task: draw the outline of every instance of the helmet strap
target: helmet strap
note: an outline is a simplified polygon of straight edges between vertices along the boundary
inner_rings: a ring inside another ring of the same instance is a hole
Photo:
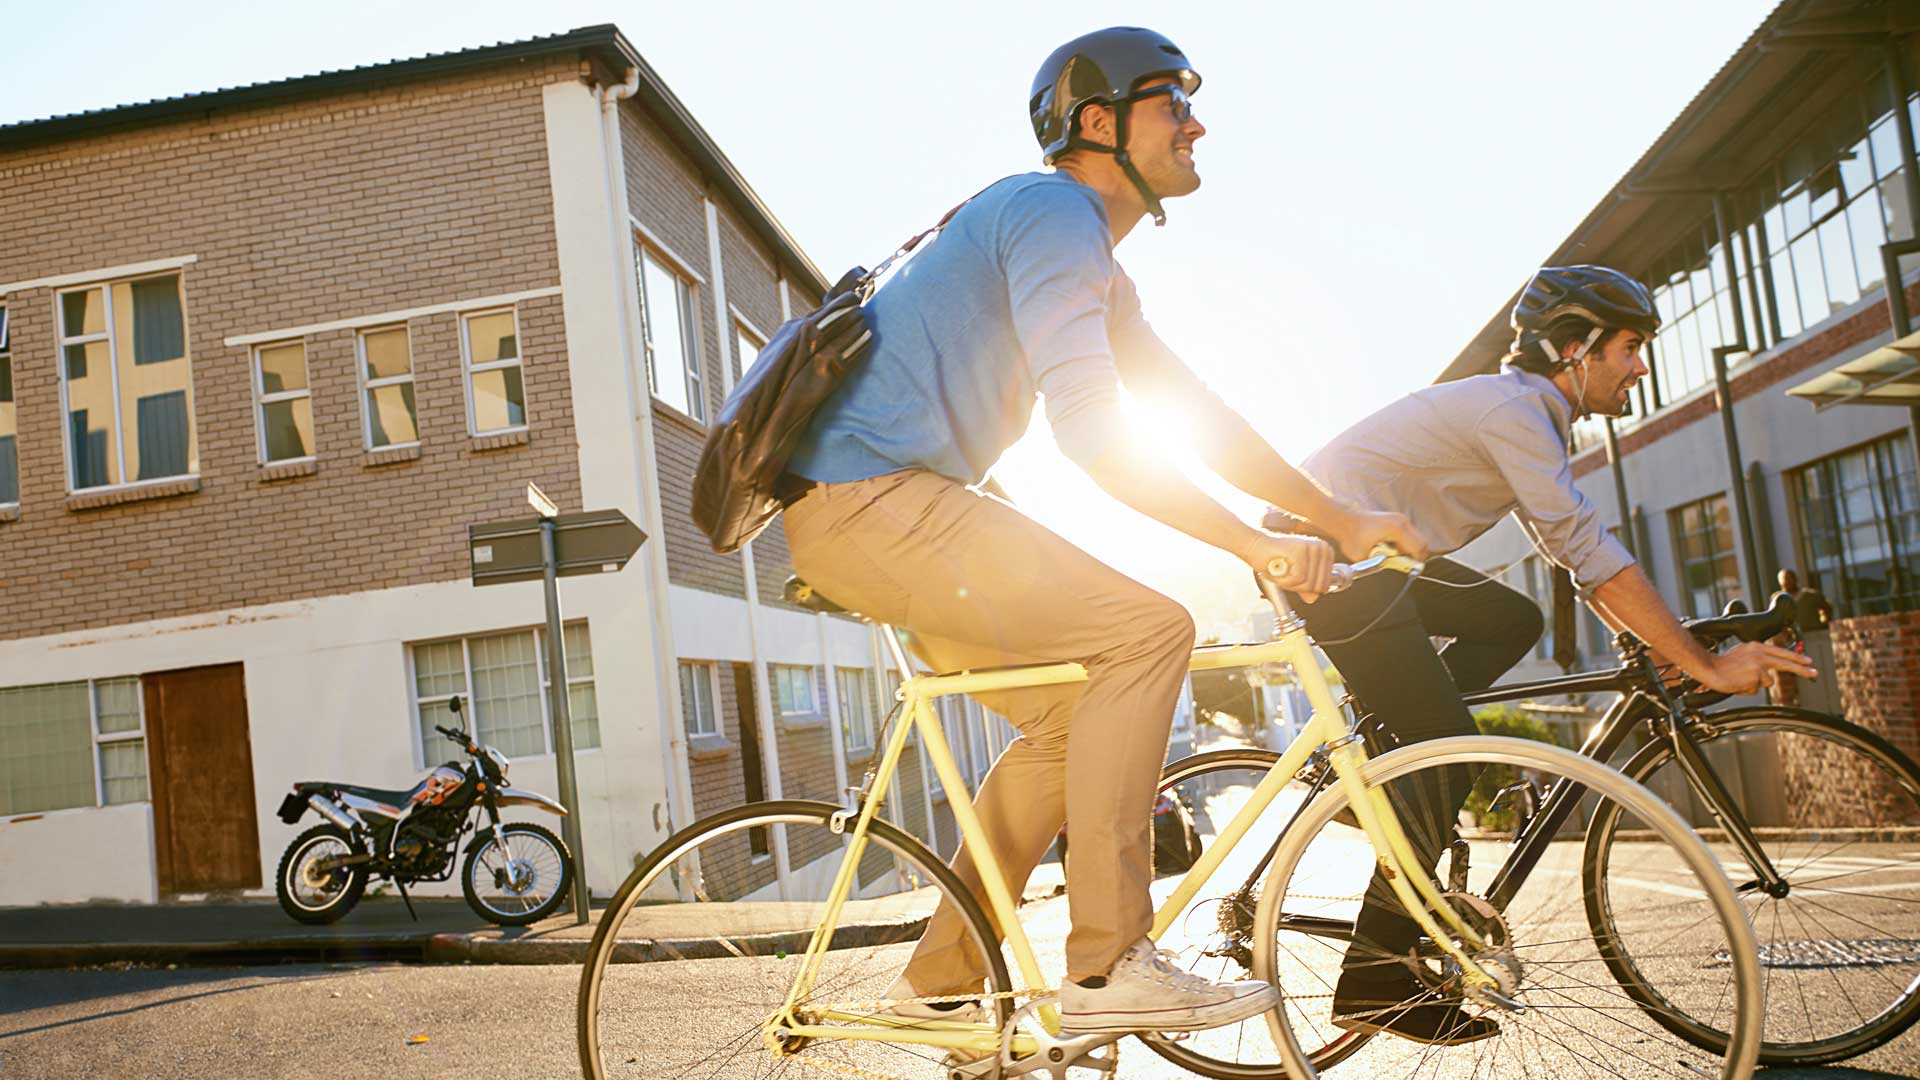
[[[1080,138],[1077,133],[1069,137],[1069,146],[1110,154],[1143,199],[1147,211],[1153,218],[1156,226],[1165,226],[1166,215],[1159,196],[1155,193],[1134,164],[1127,149],[1132,99],[1123,99],[1110,105],[1114,109],[1116,122],[1116,146],[1108,146]]]

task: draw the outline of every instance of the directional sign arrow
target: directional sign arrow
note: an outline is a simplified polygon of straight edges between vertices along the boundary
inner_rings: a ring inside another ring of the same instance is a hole
[[[558,576],[618,572],[646,540],[646,534],[617,508],[562,515],[552,518]],[[540,579],[544,572],[541,544],[541,518],[524,518],[468,526],[472,584],[479,586]]]

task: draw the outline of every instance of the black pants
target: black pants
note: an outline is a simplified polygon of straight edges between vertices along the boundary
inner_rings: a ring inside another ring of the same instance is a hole
[[[1298,607],[1314,637],[1337,667],[1364,714],[1370,713],[1393,739],[1403,743],[1478,732],[1460,694],[1487,688],[1524,656],[1544,632],[1541,612],[1529,597],[1450,560],[1436,557],[1409,589],[1405,576],[1388,572],[1365,577],[1350,590]],[[1478,772],[1465,766],[1425,771],[1396,783],[1389,789],[1410,841],[1430,870],[1436,866]],[[1384,877],[1376,872],[1356,924],[1354,944],[1346,956],[1349,969],[1378,964],[1381,955],[1405,955],[1421,936],[1416,924],[1404,914]],[[1452,639],[1443,649],[1435,649],[1434,637]]]

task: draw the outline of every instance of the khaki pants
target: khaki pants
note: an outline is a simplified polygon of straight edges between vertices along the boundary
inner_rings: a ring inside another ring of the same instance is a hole
[[[819,485],[785,512],[794,568],[812,585],[840,605],[911,631],[911,648],[936,671],[1064,661],[1080,661],[1090,672],[1086,683],[976,695],[982,705],[1007,717],[1019,731],[980,786],[975,808],[1016,897],[1064,821],[1072,822],[1068,890],[1072,928],[1066,948],[1068,974],[1078,979],[1102,974],[1151,928],[1151,812],[1177,699],[1195,639],[1192,619],[1180,605],[1117,572],[1007,505],[938,475],[915,469],[850,483]],[[906,973],[922,995],[976,990],[986,973],[959,917],[945,905],[934,915]],[[985,906],[979,875],[963,848],[952,865]]]

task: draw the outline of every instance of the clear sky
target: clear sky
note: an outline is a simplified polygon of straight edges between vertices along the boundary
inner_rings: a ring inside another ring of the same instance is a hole
[[[1024,107],[1034,67],[1060,41],[1108,24],[1150,25],[1180,43],[1205,79],[1194,104],[1209,133],[1195,148],[1202,190],[1170,204],[1167,228],[1139,227],[1118,250],[1161,337],[1294,459],[1384,402],[1430,380],[1556,246],[1763,19],[1775,0],[1541,2],[1529,0],[1289,2],[760,4],[720,0],[665,4],[403,0],[243,5],[186,0],[163,6],[108,3],[32,5],[12,13],[0,45],[0,122],[13,122],[615,22],[680,96],[830,278],[854,263],[867,264],[995,177],[1039,166]],[[1238,564],[1117,507],[1060,458],[1041,426],[1002,463],[1007,487],[1037,517],[1129,572],[1211,614]]]

